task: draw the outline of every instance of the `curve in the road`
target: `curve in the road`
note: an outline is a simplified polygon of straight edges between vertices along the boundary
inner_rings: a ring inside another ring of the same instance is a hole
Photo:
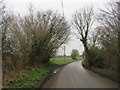
[[[54,80],[52,82],[50,81],[51,84],[50,84],[49,88],[118,88],[118,84],[115,82],[99,75],[91,71],[84,68],[81,63],[83,62],[81,61],[77,61],[79,62],[74,62],[69,64],[65,66],[59,74],[54,78],[53,78]]]

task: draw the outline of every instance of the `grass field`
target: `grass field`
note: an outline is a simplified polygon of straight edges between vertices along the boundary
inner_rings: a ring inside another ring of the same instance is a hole
[[[70,63],[75,61],[82,60],[81,56],[78,60],[73,60],[70,58],[64,58],[66,59],[62,58],[52,58],[49,62],[49,63],[58,65],[62,65]]]
[[[74,60],[67,58],[66,59],[62,58],[54,58],[50,60],[49,63],[59,65],[61,65],[69,63],[74,62]]]

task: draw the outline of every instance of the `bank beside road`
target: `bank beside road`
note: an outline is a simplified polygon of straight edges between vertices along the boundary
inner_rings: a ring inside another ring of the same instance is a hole
[[[69,63],[73,62],[75,61],[70,58],[64,58],[66,59],[62,58],[52,58],[49,62],[49,63],[43,66],[30,67],[26,69],[22,72],[20,73],[22,74],[17,74],[16,77],[17,78],[13,81],[9,83],[8,83],[6,87],[11,88],[37,88],[45,82],[46,78],[50,77],[51,73],[58,68],[62,68],[60,67]]]
[[[108,69],[102,68],[92,67],[88,67],[88,66],[83,63],[85,62],[82,62],[82,66],[100,75],[110,79],[116,82],[119,82],[120,84],[120,73],[119,73],[116,71],[115,71]]]

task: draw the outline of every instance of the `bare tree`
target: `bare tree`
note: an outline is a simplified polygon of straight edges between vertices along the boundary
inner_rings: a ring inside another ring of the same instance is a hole
[[[117,3],[111,2],[113,3],[108,3],[107,7],[106,5],[106,10],[102,10],[101,8],[100,12],[101,11],[98,16],[99,16],[98,19],[98,20],[100,24],[100,26],[96,29],[99,34],[98,37],[99,35],[99,39],[98,41],[101,47],[102,53],[102,55],[104,58],[105,65],[107,68],[115,70],[120,71],[118,66],[120,56],[119,53],[119,45],[118,47],[119,41],[119,34],[120,28],[119,21],[120,23],[119,18],[119,8],[118,10],[119,6],[119,2]]]
[[[86,58],[88,59],[89,53],[87,42],[88,36],[88,34],[91,29],[91,27],[93,23],[93,8],[83,8],[85,9],[81,9],[81,11],[77,12],[73,15],[73,24],[77,31],[76,35],[80,41],[81,41],[84,46],[84,49],[86,54]],[[88,63],[89,65],[89,60]]]
[[[62,18],[59,14],[58,16],[57,13],[53,13],[52,11],[46,11],[48,12],[44,12],[42,13],[38,12],[37,16],[38,20],[43,21],[42,25],[41,23],[42,27],[43,28],[41,28],[44,36],[42,36],[43,40],[42,43],[40,44],[41,49],[40,51],[42,55],[41,56],[45,57],[44,62],[46,62],[50,59],[49,58],[53,57],[59,47],[68,40],[69,36],[69,28],[70,28],[67,22],[63,16]],[[45,44],[42,46],[41,44]]]
[[[9,28],[12,33],[11,35],[12,39],[16,42],[16,48],[18,48],[19,52],[28,57],[29,63],[33,64],[35,62],[40,62],[38,63],[44,62],[48,62],[51,57],[54,56],[54,55],[59,47],[68,40],[69,36],[69,26],[67,22],[64,17],[63,17],[56,13],[52,13],[54,12],[50,10],[49,11],[43,12],[38,12],[35,14],[34,14],[31,12],[29,16],[25,16],[24,18],[19,16],[15,17],[14,18],[12,23],[11,21]],[[31,11],[31,9],[29,10]]]

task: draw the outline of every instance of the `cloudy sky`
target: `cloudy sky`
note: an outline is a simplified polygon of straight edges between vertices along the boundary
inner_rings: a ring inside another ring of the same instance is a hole
[[[78,10],[82,7],[87,6],[92,6],[90,5],[94,6],[95,10],[95,12],[97,12],[99,8],[104,8],[106,3],[111,0],[5,0],[7,8],[17,14],[18,13],[22,14],[23,15],[27,14],[28,12],[27,8],[29,4],[29,3],[33,3],[34,7],[36,11],[39,10],[46,10],[51,9],[57,11],[62,14],[62,10],[61,1],[63,1],[64,9],[64,14],[66,18],[69,22],[71,22],[73,13],[77,10]],[[79,50],[80,55],[83,51],[83,47],[79,40],[75,38],[77,37],[73,36],[75,35],[73,34],[70,41],[65,45],[66,47],[66,51],[65,51],[67,55],[71,55],[70,54],[72,50],[72,49],[76,49]],[[59,54],[62,55],[63,55],[63,51],[61,47],[59,50]],[[74,29],[73,27],[72,29]]]

